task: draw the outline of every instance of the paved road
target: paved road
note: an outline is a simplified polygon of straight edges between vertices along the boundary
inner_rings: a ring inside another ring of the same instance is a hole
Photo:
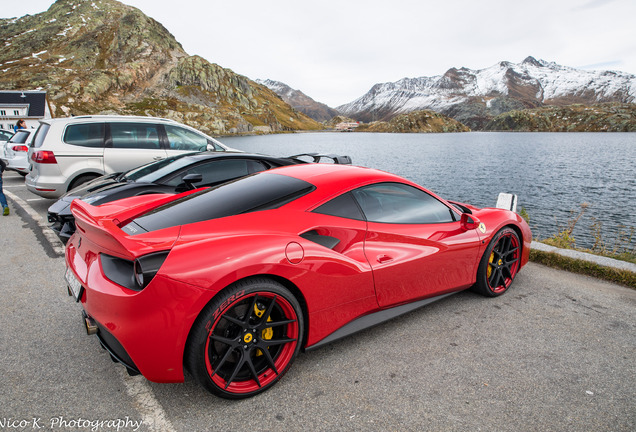
[[[270,391],[246,401],[226,401],[210,395],[188,378],[185,384],[153,384],[140,377],[128,377],[121,366],[113,364],[94,336],[86,336],[80,320],[80,307],[65,294],[63,259],[51,248],[30,214],[10,200],[12,215],[0,218],[0,369],[3,379],[0,389],[0,430],[39,430],[248,431],[362,430],[369,431],[635,431],[636,423],[636,291],[593,279],[530,264],[521,271],[512,289],[502,297],[486,299],[468,292],[457,294],[402,317],[310,353],[301,354],[287,376]],[[5,178],[6,189],[43,215],[50,204],[21,189],[21,178],[8,173]]]

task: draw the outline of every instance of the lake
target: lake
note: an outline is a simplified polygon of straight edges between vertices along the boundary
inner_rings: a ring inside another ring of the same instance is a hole
[[[543,239],[566,228],[574,212],[578,213],[583,202],[590,204],[573,233],[579,247],[590,247],[595,243],[591,225],[596,219],[602,223],[603,240],[612,248],[621,232],[627,233],[636,227],[636,212],[632,213],[632,206],[636,204],[636,133],[556,133],[482,132],[439,134],[394,134],[321,132],[221,138],[222,143],[241,150],[283,156],[307,152],[336,153],[352,156],[353,164],[389,171],[407,178],[437,193],[447,199],[462,201],[478,206],[494,206],[500,191],[518,194],[518,210],[525,208],[530,217],[530,223],[535,238]],[[636,238],[631,240],[631,249],[635,247]]]

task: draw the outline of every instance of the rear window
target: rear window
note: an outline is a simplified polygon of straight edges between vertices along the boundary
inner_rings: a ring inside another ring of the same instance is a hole
[[[88,123],[84,124],[75,124],[67,126],[63,137],[63,141],[68,144],[86,147],[98,148],[104,146],[104,123]]]
[[[28,138],[30,134],[30,131],[20,130],[18,130],[9,141],[11,143],[17,143],[21,144],[25,143]]]
[[[162,206],[136,219],[122,229],[131,234],[156,230],[251,212],[277,208],[294,200],[310,192],[315,188],[312,184],[296,178],[275,174],[262,172],[192,194]]]

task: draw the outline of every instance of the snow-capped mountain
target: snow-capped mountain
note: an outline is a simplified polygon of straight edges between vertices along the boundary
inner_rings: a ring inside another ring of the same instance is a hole
[[[305,114],[314,120],[322,122],[330,120],[339,113],[335,110],[322,103],[316,101],[299,90],[292,89],[290,86],[281,82],[268,79],[262,80],[257,79],[256,82],[267,87],[281,97],[284,101],[295,109]]]
[[[336,108],[341,114],[363,121],[387,120],[398,114],[424,109],[429,109],[445,114],[462,122],[474,129],[481,129],[492,117],[514,109],[532,108],[547,105],[563,106],[576,103],[591,104],[606,102],[624,102],[631,103],[636,100],[636,75],[611,71],[587,71],[564,66],[529,57],[519,64],[504,61],[485,69],[479,70],[450,68],[444,75],[430,77],[406,78],[390,83],[377,84],[367,93],[354,101]]]

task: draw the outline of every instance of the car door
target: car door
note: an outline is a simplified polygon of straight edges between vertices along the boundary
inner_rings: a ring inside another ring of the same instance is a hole
[[[477,251],[480,239],[477,230],[465,230],[460,226],[459,215],[445,204],[423,190],[401,183],[380,183],[356,189],[352,193],[361,207],[367,220],[367,230],[364,249],[368,261],[372,268],[375,288],[378,304],[382,307],[403,303],[419,298],[428,297],[468,287],[474,282],[478,261]]]
[[[104,151],[104,171],[107,173],[126,171],[141,165],[158,160],[164,159],[167,155],[160,142],[159,126],[157,124],[138,122],[115,122],[111,123],[107,123],[108,131],[106,145]]]

